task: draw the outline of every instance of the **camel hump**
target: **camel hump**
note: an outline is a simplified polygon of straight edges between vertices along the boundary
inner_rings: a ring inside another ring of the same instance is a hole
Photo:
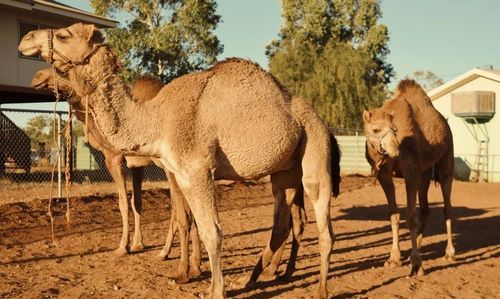
[[[404,98],[412,107],[421,106],[432,106],[431,101],[426,92],[417,82],[411,79],[406,79],[401,81],[396,88],[395,93],[395,98]]]
[[[132,83],[131,88],[132,97],[137,101],[141,102],[145,102],[150,100],[155,97],[158,93],[165,85],[158,79],[150,75],[146,75],[138,78]]]

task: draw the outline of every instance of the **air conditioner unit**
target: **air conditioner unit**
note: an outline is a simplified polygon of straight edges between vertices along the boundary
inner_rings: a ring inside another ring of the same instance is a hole
[[[459,117],[470,118],[476,118],[483,121],[488,121],[494,116],[495,112],[495,92],[487,91],[474,91],[470,92],[451,93],[451,110],[453,114]]]

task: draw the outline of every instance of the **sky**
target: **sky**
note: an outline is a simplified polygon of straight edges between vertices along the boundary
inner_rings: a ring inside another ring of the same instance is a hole
[[[395,86],[397,82],[417,69],[431,71],[444,80],[448,81],[475,67],[492,67],[500,69],[500,0],[382,0],[381,5],[383,16],[380,22],[388,27],[390,38],[389,45],[390,53],[386,60],[394,67],[396,75],[389,87]],[[281,23],[280,0],[218,0],[217,12],[222,20],[215,32],[224,47],[224,52],[217,58],[220,60],[226,57],[239,57],[251,59],[266,69],[268,63],[264,48],[272,39],[277,38]],[[92,12],[88,1],[76,0],[58,0],[62,3]],[[1,106],[7,108],[7,104]]]

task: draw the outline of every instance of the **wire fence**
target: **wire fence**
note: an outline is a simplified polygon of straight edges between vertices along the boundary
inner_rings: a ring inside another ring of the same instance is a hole
[[[64,129],[68,121],[68,113],[64,111],[54,111],[0,108],[0,189],[7,192],[0,192],[0,202],[27,197],[48,197],[48,193],[38,194],[37,190],[47,189],[47,185],[51,184],[53,170],[57,196],[61,198],[66,172],[65,158],[67,149]],[[69,156],[69,176],[76,189],[89,189],[79,187],[100,182],[102,187],[106,189],[105,184],[114,182],[106,166],[104,155],[85,142],[82,124],[72,120],[71,133],[71,152]],[[153,164],[145,167],[143,180],[145,188],[156,185],[147,182],[165,182],[166,178],[165,171]],[[122,167],[127,180],[131,180],[131,172],[122,162]],[[26,194],[25,190],[32,190],[34,195]],[[84,191],[76,194],[85,195]],[[88,190],[93,193],[96,190]]]

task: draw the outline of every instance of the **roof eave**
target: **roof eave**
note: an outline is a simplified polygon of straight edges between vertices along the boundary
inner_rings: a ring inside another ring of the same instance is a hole
[[[482,77],[499,82],[500,82],[500,75],[490,72],[477,68],[471,70],[440,86],[428,92],[428,95],[431,100],[437,99],[453,90],[458,88],[474,80],[479,77]]]

